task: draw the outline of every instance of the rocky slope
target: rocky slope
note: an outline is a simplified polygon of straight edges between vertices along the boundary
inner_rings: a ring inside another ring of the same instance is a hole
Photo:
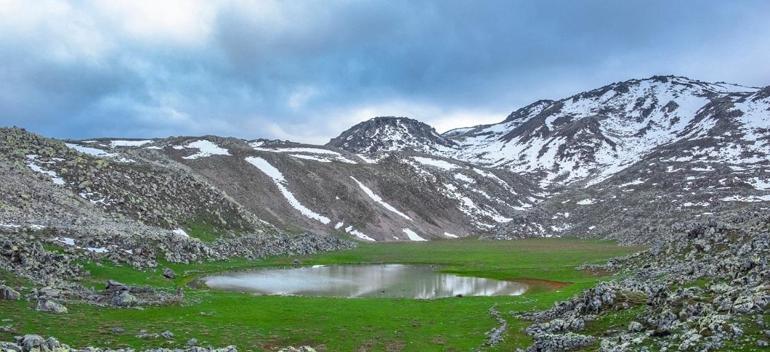
[[[509,219],[512,214],[531,205],[535,198],[530,181],[504,170],[492,170],[464,162],[407,151],[384,154],[370,158],[331,148],[278,141],[258,140],[250,141],[212,136],[171,138],[150,140],[115,140],[103,139],[61,142],[34,135],[18,129],[3,129],[0,133],[5,139],[3,153],[9,181],[3,184],[10,207],[0,212],[0,221],[11,226],[82,227],[83,223],[97,223],[120,216],[125,221],[180,232],[206,229],[210,235],[225,236],[256,232],[310,232],[368,241],[381,240],[424,240],[434,238],[455,238],[488,231]],[[37,197],[28,202],[24,197]]]
[[[512,313],[533,322],[525,331],[535,339],[529,351],[559,351],[574,350],[592,346],[603,351],[694,351],[763,350],[769,347],[770,327],[767,311],[770,306],[770,270],[766,258],[770,250],[770,217],[767,212],[732,214],[727,221],[683,222],[665,232],[657,233],[660,240],[649,250],[629,257],[612,260],[605,265],[588,265],[583,270],[620,271],[619,278],[583,292],[570,300],[558,303],[549,310],[533,313]]]

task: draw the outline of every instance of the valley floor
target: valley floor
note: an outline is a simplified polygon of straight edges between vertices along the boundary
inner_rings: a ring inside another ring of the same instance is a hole
[[[33,301],[0,301],[0,324],[13,327],[0,332],[0,341],[11,341],[14,335],[30,333],[56,337],[70,346],[93,346],[117,348],[184,347],[189,338],[196,338],[200,346],[237,346],[239,350],[271,350],[284,346],[310,345],[320,351],[466,351],[482,347],[485,341],[485,334],[499,324],[488,312],[495,305],[509,325],[503,343],[489,350],[507,351],[530,345],[531,339],[521,331],[528,323],[513,318],[509,311],[524,312],[549,308],[557,301],[566,299],[608,277],[606,273],[593,273],[576,270],[577,266],[584,263],[598,263],[640,250],[636,247],[620,247],[611,242],[564,239],[531,239],[512,241],[488,241],[466,240],[364,244],[355,249],[321,254],[307,257],[279,257],[261,261],[234,260],[199,264],[162,263],[156,270],[142,271],[107,263],[83,263],[91,274],[84,283],[100,290],[109,279],[132,285],[143,285],[166,289],[171,293],[181,287],[185,296],[184,304],[136,309],[103,308],[82,304],[68,304],[69,313],[58,315],[35,311]],[[304,265],[325,264],[391,263],[441,265],[442,271],[498,279],[527,279],[533,288],[521,297],[468,297],[427,300],[364,298],[358,299],[261,296],[196,288],[195,281],[203,274],[221,271],[266,266],[289,266],[297,259]],[[169,330],[174,336],[170,339],[137,337],[141,329],[153,335]],[[178,275],[173,281],[162,277],[163,266],[171,267]],[[0,279],[10,283],[17,279],[0,272]]]

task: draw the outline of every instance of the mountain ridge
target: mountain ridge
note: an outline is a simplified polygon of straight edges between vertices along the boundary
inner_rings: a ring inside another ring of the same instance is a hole
[[[34,182],[47,182],[70,191],[75,200],[87,202],[111,214],[170,230],[204,224],[228,232],[260,229],[327,234],[367,241],[450,238],[479,235],[492,238],[514,238],[536,236],[571,236],[612,238],[627,242],[648,242],[650,234],[627,226],[642,221],[637,227],[664,226],[684,217],[705,217],[765,206],[770,199],[770,121],[770,87],[755,88],[723,83],[710,83],[673,76],[655,76],[618,82],[557,100],[539,100],[512,112],[499,123],[456,129],[439,134],[429,125],[406,117],[378,117],[356,124],[323,146],[288,141],[208,136],[182,136],[146,139],[96,138],[62,142],[11,129],[3,129],[3,161],[18,172],[41,176]],[[35,218],[8,210],[0,214],[3,222],[46,222],[51,226],[69,221],[67,215],[55,220],[41,215]],[[213,201],[224,207],[212,212],[209,205]],[[190,180],[175,185],[168,177]],[[205,201],[191,195],[211,195]],[[183,208],[199,209],[185,215]],[[135,185],[130,179],[149,181]]]

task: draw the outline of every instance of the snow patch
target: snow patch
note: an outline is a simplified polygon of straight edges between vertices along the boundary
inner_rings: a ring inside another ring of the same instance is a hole
[[[309,160],[320,162],[325,162],[327,163],[332,161],[327,159],[316,157],[316,156],[300,154],[290,154],[290,156],[300,159]]]
[[[432,158],[424,157],[413,157],[414,160],[421,164],[425,165],[439,168],[445,170],[450,170],[454,169],[459,168],[459,166],[449,162],[442,160]]]
[[[173,234],[178,236],[185,237],[189,238],[190,237],[186,232],[184,229],[178,228],[173,230],[172,231]]]
[[[591,205],[596,203],[596,200],[591,198],[587,198],[589,199],[584,199],[577,202],[576,204],[579,205]]]
[[[770,201],[770,195],[756,196],[746,196],[734,195],[736,196],[731,196],[719,199],[722,201],[749,202],[755,202]]]
[[[199,140],[187,144],[185,148],[197,149],[200,151],[192,155],[183,157],[183,159],[195,159],[217,155],[230,156],[228,150],[220,147],[216,144],[210,141],[206,140]]]
[[[427,241],[427,240],[423,238],[416,233],[412,230],[408,228],[403,228],[402,231],[408,236],[409,240],[414,241]]]
[[[152,140],[114,140],[110,141],[110,146],[114,148],[115,147],[139,147],[152,142]]]
[[[463,174],[457,173],[458,174],[454,174],[454,178],[460,181],[467,183],[475,183],[475,180]]]
[[[75,246],[75,240],[71,238],[67,237],[55,237],[54,240],[69,246]]]
[[[36,163],[37,155],[27,155],[28,162],[27,160],[27,166],[32,170],[38,173],[40,173],[50,177],[53,183],[57,185],[64,185],[65,183],[64,179],[59,176],[55,171],[45,169]]]
[[[348,233],[362,240],[369,241],[375,241],[374,239],[357,230],[351,226],[349,226],[344,230]]]
[[[766,179],[764,180],[757,177],[755,177],[747,181],[750,184],[756,189],[759,190],[770,190],[770,179]]]

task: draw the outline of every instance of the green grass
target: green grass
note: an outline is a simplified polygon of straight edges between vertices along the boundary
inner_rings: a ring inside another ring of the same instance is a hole
[[[198,219],[190,222],[184,226],[184,230],[191,236],[199,239],[204,242],[212,242],[221,237],[222,235],[221,231],[214,226],[204,220]]]
[[[74,346],[97,345],[104,347],[182,347],[187,339],[195,337],[203,344],[218,346],[234,344],[241,350],[272,350],[276,347],[305,344],[329,351],[468,351],[480,346],[484,340],[484,333],[496,325],[487,311],[495,303],[506,318],[509,311],[525,311],[548,308],[557,300],[565,299],[603,279],[574,269],[580,263],[597,262],[635,251],[639,248],[619,247],[608,241],[585,241],[561,239],[538,239],[514,241],[479,241],[473,240],[370,244],[363,244],[355,249],[304,257],[278,257],[256,262],[241,259],[197,264],[162,264],[158,269],[138,271],[128,267],[110,264],[86,263],[91,275],[84,283],[100,289],[108,278],[135,285],[148,285],[171,290],[184,286],[187,303],[181,306],[150,307],[142,309],[118,309],[69,304],[70,314],[54,315],[34,312],[31,302],[0,302],[0,318],[10,318],[18,332],[57,336],[64,342]],[[445,272],[499,279],[530,279],[569,282],[567,286],[544,285],[519,297],[471,297],[422,300],[375,298],[342,299],[330,298],[262,296],[188,288],[187,284],[206,273],[266,266],[290,265],[295,258],[306,264],[396,263],[440,264]],[[531,341],[521,331],[527,323],[509,318],[510,327],[504,344],[495,349],[503,352],[525,346]],[[135,337],[140,328],[157,333],[170,329],[176,336],[173,342],[158,340],[141,340]],[[179,276],[174,280],[165,280],[160,273],[163,265],[169,265]],[[112,327],[122,327],[127,331],[122,334],[111,334]],[[0,339],[8,340],[13,334],[0,333]]]

